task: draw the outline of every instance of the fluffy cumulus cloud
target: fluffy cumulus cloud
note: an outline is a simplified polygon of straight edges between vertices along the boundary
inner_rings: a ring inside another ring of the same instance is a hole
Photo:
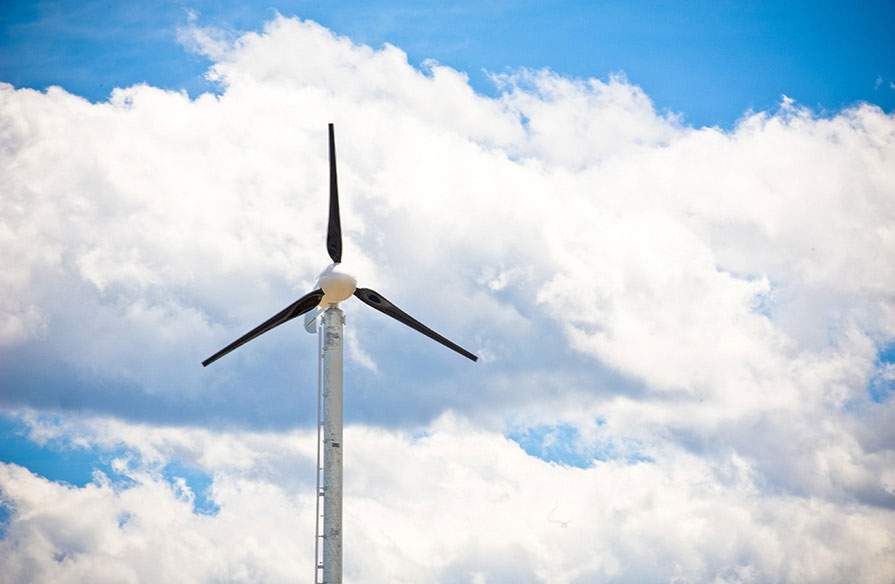
[[[277,17],[261,31],[232,39],[194,24],[180,40],[215,61],[209,72],[220,92],[196,98],[143,85],[114,90],[106,102],[92,103],[54,87],[44,92],[0,86],[0,293],[0,407],[32,443],[57,452],[99,452],[93,479],[78,485],[46,479],[17,459],[0,465],[0,581],[292,581],[313,571],[315,340],[294,327],[278,328],[203,371],[200,360],[310,289],[328,259],[323,245],[327,196],[326,123],[335,122],[346,263],[360,281],[482,357],[476,366],[351,300],[345,304],[351,335],[346,346],[345,575],[350,582],[763,582],[892,582],[895,522],[895,117],[867,103],[820,116],[784,97],[775,112],[747,112],[732,129],[694,128],[657,109],[642,90],[620,74],[602,82],[527,70],[495,76],[496,97],[477,95],[462,73],[430,61],[414,68],[398,47],[362,47],[311,22]]]

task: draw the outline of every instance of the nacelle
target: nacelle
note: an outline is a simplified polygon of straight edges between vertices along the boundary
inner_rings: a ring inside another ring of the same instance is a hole
[[[332,303],[338,303],[348,299],[355,292],[357,282],[355,277],[354,277],[343,270],[340,263],[332,263],[318,276],[317,286],[324,291],[324,295],[320,302],[319,306],[325,307]]]

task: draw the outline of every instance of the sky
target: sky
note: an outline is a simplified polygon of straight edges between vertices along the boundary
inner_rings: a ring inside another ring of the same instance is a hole
[[[475,364],[354,300],[345,301],[345,582],[892,582],[895,522],[895,51],[892,4],[650,3],[460,3],[434,10],[417,3],[177,3],[147,5],[50,2],[5,3],[0,10],[0,546],[1,582],[282,582],[311,577],[314,564],[317,338],[284,324],[204,369],[199,362],[310,290],[326,264],[327,122],[336,124],[345,268],[418,319],[481,357]]]

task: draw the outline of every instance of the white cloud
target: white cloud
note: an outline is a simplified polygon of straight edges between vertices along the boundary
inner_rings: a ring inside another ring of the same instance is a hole
[[[78,488],[47,482],[14,465],[3,466],[3,494],[19,509],[0,548],[15,570],[40,568],[48,581],[102,572],[116,581],[177,579],[163,567],[199,557],[185,580],[279,580],[310,572],[311,561],[283,542],[311,517],[312,492],[293,460],[312,460],[312,434],[290,426],[313,426],[314,340],[297,326],[269,333],[204,371],[197,362],[307,291],[325,264],[326,122],[335,121],[346,260],[362,286],[372,287],[427,324],[483,355],[475,367],[359,303],[345,303],[350,327],[345,407],[356,449],[346,449],[346,506],[357,552],[346,555],[346,572],[356,581],[684,580],[753,581],[882,581],[892,561],[895,449],[891,365],[880,356],[895,331],[895,117],[867,104],[821,118],[784,96],[777,111],[746,114],[732,130],[686,127],[620,74],[603,81],[570,79],[546,70],[497,75],[500,96],[475,95],[463,74],[432,62],[416,70],[397,47],[360,47],[316,24],[278,17],[261,32],[232,38],[195,27],[181,32],[181,41],[216,60],[210,73],[222,92],[196,98],[143,85],[115,90],[107,103],[93,104],[54,87],[43,93],[0,86],[0,258],[0,336],[3,407],[33,424],[35,441],[50,436],[138,454],[128,489],[108,481]],[[504,433],[505,429],[563,426],[576,429],[581,452],[616,452],[618,456],[584,469],[565,468],[526,456]],[[158,473],[170,459],[193,465],[212,476],[217,516],[194,515],[189,493]],[[565,529],[545,519],[556,505],[572,522]],[[98,511],[81,517],[69,511],[90,502]],[[239,553],[223,563],[218,556],[243,541]],[[159,566],[146,559],[154,547],[163,546]],[[76,532],[83,548],[54,537]],[[46,425],[46,412],[74,421]],[[632,451],[651,463],[625,464]],[[288,537],[276,517],[288,517]]]
[[[284,581],[305,567],[285,542],[267,538],[275,527],[277,531],[299,524],[295,503],[278,489],[267,488],[260,483],[226,485],[214,494],[222,501],[233,500],[233,505],[215,517],[193,514],[190,491],[142,472],[130,473],[132,485],[126,488],[117,487],[99,474],[93,484],[78,488],[48,481],[16,465],[1,464],[0,470],[3,492],[15,505],[15,517],[0,545],[4,568],[0,581],[107,582],[195,582],[228,579],[232,581]],[[310,558],[306,558],[307,572],[311,569]]]
[[[479,573],[489,582],[605,580],[637,581],[675,578],[692,581],[884,581],[894,516],[864,505],[841,506],[829,501],[763,492],[760,473],[745,459],[735,455],[721,465],[675,448],[661,448],[654,463],[601,462],[588,469],[563,467],[527,456],[513,441],[449,415],[432,425],[422,437],[364,426],[346,428],[345,573],[354,582],[417,582],[470,581]],[[143,455],[117,467],[129,482],[98,475],[92,484],[79,488],[49,482],[13,464],[0,466],[0,489],[16,510],[0,549],[9,581],[32,578],[72,582],[95,575],[118,581],[255,581],[286,581],[311,572],[313,536],[313,431],[272,434],[136,426],[100,420],[46,426],[34,419],[38,432],[80,436],[90,442],[112,441]],[[210,495],[219,509],[213,516],[194,513],[189,485],[162,478],[157,465],[173,457],[214,475]],[[553,510],[561,510],[566,527],[551,521]]]

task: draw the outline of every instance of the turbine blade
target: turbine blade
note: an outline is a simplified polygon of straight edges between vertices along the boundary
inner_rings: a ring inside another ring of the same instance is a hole
[[[237,348],[266,332],[282,324],[311,310],[318,305],[324,294],[320,288],[305,295],[263,323],[202,362],[202,366],[207,366]]]
[[[338,195],[334,133],[334,126],[331,122],[328,127],[329,129],[329,151],[330,173],[330,192],[329,217],[327,235],[327,250],[333,262],[340,263],[342,254],[342,241]]]
[[[476,362],[478,357],[430,329],[401,310],[379,294],[371,289],[361,288],[357,288],[353,294],[366,304],[379,311],[418,331],[436,341],[466,357]]]

